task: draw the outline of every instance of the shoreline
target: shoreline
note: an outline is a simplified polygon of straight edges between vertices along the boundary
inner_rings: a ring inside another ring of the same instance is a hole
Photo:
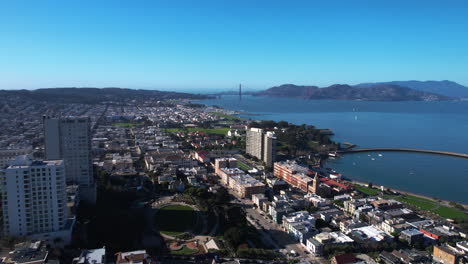
[[[382,186],[385,188],[383,189],[388,189],[393,192],[397,192],[401,194],[413,196],[420,198],[426,199],[437,203],[444,204],[448,204],[451,202],[455,202],[450,200],[437,199],[437,200],[431,197],[429,197],[425,195],[415,193],[401,190],[386,186],[382,185],[376,185],[378,186]],[[349,181],[353,184],[356,184],[367,187],[369,183],[364,182],[350,179]],[[468,209],[468,204],[467,204],[460,202],[456,202],[461,205],[465,207],[465,211],[466,210]],[[377,189],[381,189],[379,188],[374,188],[377,186],[373,184],[373,188]],[[454,207],[450,206],[448,206],[452,208]]]

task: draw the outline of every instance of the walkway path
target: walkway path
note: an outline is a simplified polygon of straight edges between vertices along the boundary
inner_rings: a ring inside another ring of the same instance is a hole
[[[462,158],[468,158],[468,154],[451,152],[442,151],[426,150],[422,149],[402,148],[363,148],[359,149],[353,149],[338,151],[338,153],[347,154],[345,153],[366,152],[372,152],[385,151],[406,152],[414,152],[432,154],[445,155],[457,157]]]

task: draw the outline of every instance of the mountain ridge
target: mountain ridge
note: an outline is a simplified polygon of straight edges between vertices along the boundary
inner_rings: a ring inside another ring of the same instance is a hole
[[[452,97],[457,97],[468,98],[468,87],[462,85],[452,81],[447,80],[437,81],[429,80],[427,81],[409,80],[407,81],[393,81],[383,82],[365,83],[361,83],[354,86],[357,87],[367,87],[380,84],[398,85],[416,90],[438,94],[447,96]]]
[[[405,87],[394,85],[383,84],[377,85],[372,85],[364,87],[357,87],[346,84],[336,84],[322,88],[315,86],[309,86],[289,84],[283,84],[283,85],[272,87],[266,90],[255,93],[252,95],[259,96],[286,97],[290,97],[308,99],[325,99],[348,100],[377,101],[432,101],[455,100],[455,99],[447,96],[426,92],[420,91]]]
[[[35,101],[54,101],[64,103],[85,103],[89,104],[98,103],[105,101],[125,101],[137,99],[159,100],[174,99],[207,99],[212,97],[205,95],[154,90],[150,90],[110,87],[103,88],[85,87],[62,87],[60,88],[40,88],[33,90],[0,90],[0,97],[19,97]]]

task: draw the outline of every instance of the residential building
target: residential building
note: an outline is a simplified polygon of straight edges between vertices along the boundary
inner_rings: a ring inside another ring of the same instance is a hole
[[[443,245],[434,245],[433,250],[432,257],[433,255],[433,260],[439,263],[446,264],[460,264],[467,263],[464,261],[466,256],[467,256],[465,252],[457,248],[451,246],[447,244]]]
[[[3,171],[0,183],[2,194],[4,225],[4,234],[10,236],[34,236],[45,240],[48,239],[60,238],[66,242],[70,241],[71,231],[71,227],[67,219],[68,212],[67,207],[66,179],[65,167],[62,160],[44,161],[37,161],[26,155],[22,155],[17,157],[8,168]]]
[[[261,160],[263,159],[263,136],[264,130],[259,128],[250,128],[246,133],[246,153]]]
[[[306,211],[295,212],[287,215],[288,216],[283,216],[283,227],[286,231],[289,234],[297,240],[305,245],[308,238],[317,233],[315,226],[315,218]]]
[[[116,253],[116,264],[150,264],[151,260],[149,256],[146,252],[146,250],[136,250],[138,251],[124,252],[120,252]]]
[[[263,208],[263,204],[267,202],[268,202],[268,200],[263,193],[259,193],[261,194],[254,194],[252,195],[252,199],[253,203],[258,207],[256,208]]]
[[[276,158],[276,150],[277,140],[274,132],[270,131],[266,132],[262,129],[258,128],[250,128],[246,134],[246,153],[263,161],[264,161],[266,166],[271,168]]]
[[[264,193],[266,188],[265,185],[254,178],[247,174],[241,174],[239,175],[235,175],[230,177],[228,186],[233,190],[238,197],[243,198],[250,198],[254,194],[262,194]]]
[[[45,116],[43,118],[45,145],[45,158],[48,160],[64,160],[65,168],[67,177],[66,181],[70,184],[80,184],[80,194],[84,200],[95,203],[96,197],[96,186],[94,182],[92,162],[91,143],[91,121],[89,117],[75,117],[53,118]]]
[[[294,161],[287,161],[283,162],[274,162],[274,176],[285,181],[292,186],[300,189],[305,192],[308,192],[308,187],[312,184],[313,180],[311,177],[307,176],[308,168],[299,165]]]
[[[7,257],[3,259],[2,263],[11,264],[42,264],[46,262],[49,253],[47,249],[45,241],[28,241],[15,245],[14,250],[9,252]]]
[[[74,259],[73,260],[72,264],[106,264],[106,250],[104,246],[103,248],[93,249],[87,249],[82,251],[79,257],[78,257]]]
[[[318,241],[313,238],[308,238],[306,243],[306,247],[309,252],[317,256],[321,256],[323,253],[323,249],[324,245]]]
[[[265,133],[263,140],[263,162],[264,160],[266,166],[270,168],[272,168],[274,163],[276,159],[276,151],[277,139],[274,133],[269,131]]]
[[[215,159],[215,164],[214,169],[215,167],[215,173],[219,176],[220,171],[225,168],[237,168],[237,159],[233,158],[217,158],[219,159]]]
[[[416,243],[418,243],[423,242],[424,238],[424,234],[421,232],[415,229],[407,229],[409,230],[404,230],[400,232],[399,238],[402,240],[407,241],[409,245],[413,245]]]

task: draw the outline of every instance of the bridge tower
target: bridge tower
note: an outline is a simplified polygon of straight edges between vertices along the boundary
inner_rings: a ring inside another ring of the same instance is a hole
[[[242,100],[242,87],[240,83],[239,86],[239,100]]]

